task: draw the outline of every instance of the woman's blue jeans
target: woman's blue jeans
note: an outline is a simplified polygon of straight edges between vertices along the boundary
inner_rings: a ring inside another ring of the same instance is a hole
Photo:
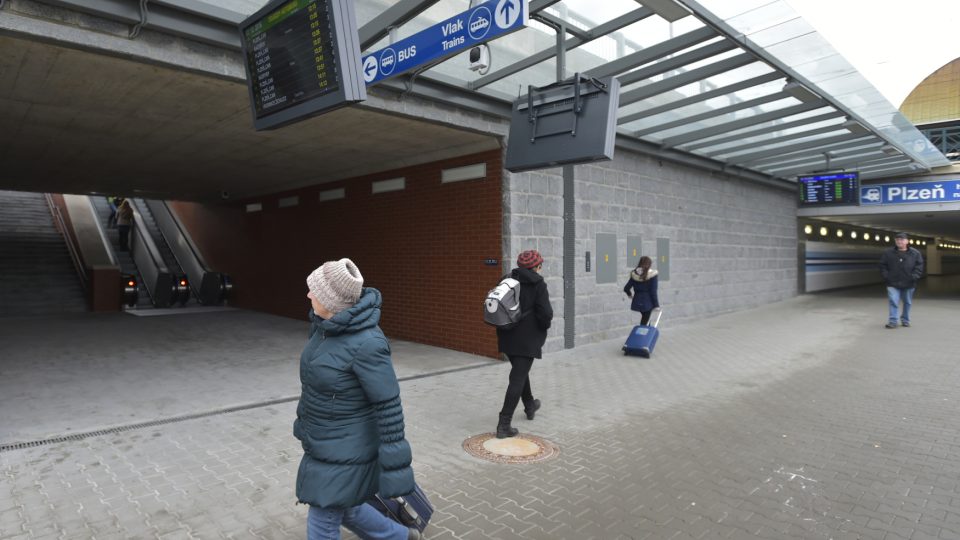
[[[339,540],[341,524],[363,540],[408,540],[409,530],[405,527],[384,516],[368,504],[362,504],[345,510],[341,509],[327,509],[310,506],[308,513],[307,526],[307,540]]]
[[[915,288],[896,288],[887,286],[889,305],[889,323],[894,325],[901,321],[909,323],[910,321],[909,315],[912,302],[912,298]],[[898,318],[899,305],[902,299],[903,305],[902,310]]]

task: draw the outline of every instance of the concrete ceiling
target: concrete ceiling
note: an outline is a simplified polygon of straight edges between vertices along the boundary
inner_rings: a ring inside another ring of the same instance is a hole
[[[274,131],[254,132],[246,86],[197,74],[0,35],[0,189],[70,193],[110,193],[185,200],[219,199],[222,190],[237,198],[270,193],[498,148],[499,141],[490,136],[352,106]]]

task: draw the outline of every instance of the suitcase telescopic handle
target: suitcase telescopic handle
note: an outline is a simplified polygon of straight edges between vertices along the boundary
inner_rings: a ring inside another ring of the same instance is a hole
[[[662,308],[657,307],[654,311],[655,312],[651,317],[651,323],[648,325],[656,328],[658,327],[662,314]]]

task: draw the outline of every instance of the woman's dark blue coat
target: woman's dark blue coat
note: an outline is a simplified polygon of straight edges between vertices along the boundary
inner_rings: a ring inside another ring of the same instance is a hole
[[[301,441],[304,452],[297,475],[296,494],[300,502],[324,508],[348,508],[361,504],[377,493],[387,497],[406,495],[414,490],[411,449],[404,435],[404,423],[398,382],[392,365],[389,345],[378,324],[380,317],[381,295],[375,288],[364,288],[358,303],[326,320],[316,317],[311,310],[310,338],[301,356],[300,375],[302,390],[294,426],[294,436]]]
[[[641,312],[648,312],[659,307],[659,303],[657,289],[658,285],[657,270],[649,269],[646,279],[641,278],[640,273],[636,270],[632,271],[629,279],[623,289],[625,293],[632,294],[631,310]]]

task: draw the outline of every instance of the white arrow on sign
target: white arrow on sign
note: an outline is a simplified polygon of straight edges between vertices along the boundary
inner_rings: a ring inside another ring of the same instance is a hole
[[[370,83],[376,77],[378,70],[377,60],[375,56],[369,56],[364,62],[362,69],[365,82]]]
[[[501,28],[506,29],[515,23],[520,14],[521,9],[518,3],[519,0],[500,0],[496,8],[494,15],[496,24]]]

